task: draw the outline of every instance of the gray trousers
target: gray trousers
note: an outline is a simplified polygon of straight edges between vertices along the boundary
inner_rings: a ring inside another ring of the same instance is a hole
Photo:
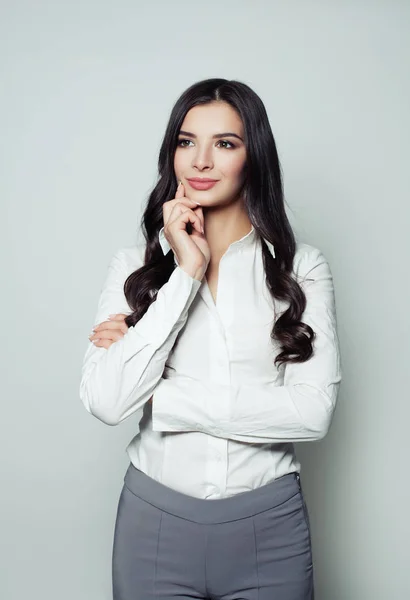
[[[191,497],[166,487],[129,464],[119,500],[114,536],[112,560],[113,600],[179,600],[191,598],[221,600],[313,600],[313,566],[308,514],[298,473],[289,474],[257,489],[227,498],[208,500]]]

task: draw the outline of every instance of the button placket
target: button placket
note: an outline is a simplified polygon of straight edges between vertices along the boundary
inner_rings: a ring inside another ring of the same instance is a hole
[[[206,472],[206,477],[209,484],[209,492],[212,497],[224,497],[226,492],[228,463],[227,454],[228,440],[218,436],[222,434],[222,429],[217,425],[227,420],[229,413],[229,386],[231,378],[231,371],[228,345],[225,326],[225,320],[230,311],[231,303],[231,283],[226,281],[225,269],[220,265],[228,258],[225,254],[220,263],[218,289],[217,306],[213,303],[210,307],[212,315],[216,318],[211,320],[209,333],[210,339],[209,349],[210,353],[209,360],[209,371],[210,381],[220,385],[224,388],[223,394],[208,398],[208,407],[213,425],[209,430]]]
[[[207,462],[207,480],[213,484],[216,488],[214,491],[220,496],[224,496],[226,489],[227,459],[227,440],[223,438],[217,438],[213,436],[209,436],[208,439]]]

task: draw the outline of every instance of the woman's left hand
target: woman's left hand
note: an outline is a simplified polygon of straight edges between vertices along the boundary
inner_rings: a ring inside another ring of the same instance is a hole
[[[126,314],[115,314],[109,315],[109,319],[95,326],[92,333],[90,334],[89,339],[96,347],[103,347],[107,349],[115,342],[122,338],[128,330],[128,326],[124,322]]]

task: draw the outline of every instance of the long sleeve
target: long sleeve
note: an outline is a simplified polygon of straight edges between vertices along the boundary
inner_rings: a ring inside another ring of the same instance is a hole
[[[119,340],[111,345],[108,349],[97,347],[90,341],[83,360],[80,397],[86,409],[100,420],[109,425],[117,425],[141,407],[151,396],[163,372],[166,361],[179,332],[187,320],[189,308],[201,284],[199,280],[193,278],[177,265],[168,282],[161,287],[155,300],[141,319]],[[120,249],[111,260],[106,278],[100,294],[95,324],[105,321],[109,314],[116,313],[130,314],[132,312],[125,298],[123,289],[126,278],[132,272],[142,266],[141,258],[130,266],[126,251]]]
[[[336,312],[333,282],[329,264],[319,249],[314,248],[302,258],[299,274],[303,280],[301,284],[306,294],[307,304],[301,320],[312,327],[316,334],[313,347],[314,352],[311,358],[303,363],[287,363],[284,369],[283,385],[278,385],[276,381],[254,382],[227,385],[177,375],[167,380],[161,380],[155,392],[153,400],[153,431],[201,431],[218,437],[251,443],[279,443],[287,441],[296,442],[319,440],[325,436],[329,428],[336,403],[341,376],[341,363],[337,333]]]
[[[164,231],[164,227],[162,227],[159,232],[159,242],[164,255],[166,255],[171,249],[171,247],[168,241],[165,236]],[[175,254],[176,253],[173,253],[174,259],[174,264],[179,267],[179,263]]]

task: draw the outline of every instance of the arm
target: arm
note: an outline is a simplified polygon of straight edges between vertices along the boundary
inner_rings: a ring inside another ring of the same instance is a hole
[[[164,231],[164,227],[162,227],[159,232],[159,241],[163,254],[166,255],[171,249],[171,247],[168,241],[165,236]],[[173,251],[174,260],[174,264],[179,267],[179,263],[177,258],[174,252]]]
[[[304,257],[303,275],[311,281],[304,280],[301,284],[307,296],[307,307],[300,320],[312,327],[317,336],[314,342],[314,355],[304,363],[289,363],[285,365],[283,385],[275,383],[226,385],[177,376],[160,382],[155,392],[153,400],[153,430],[158,431],[202,431],[218,437],[252,443],[274,443],[319,440],[325,436],[330,425],[341,379],[341,365],[336,325],[336,315],[333,282],[328,262],[319,250],[314,249]]]
[[[89,342],[83,361],[80,389],[80,397],[86,409],[100,420],[109,425],[117,425],[141,407],[151,396],[163,372],[166,361],[179,332],[187,320],[189,308],[201,284],[199,280],[193,278],[177,265],[168,282],[158,291],[157,297],[137,324],[129,328],[124,337],[111,345],[108,349],[100,348]],[[142,266],[142,260],[130,267],[125,253],[120,249],[112,258],[99,300],[95,323],[101,323],[112,313],[132,313],[123,293],[124,282],[129,274]]]

